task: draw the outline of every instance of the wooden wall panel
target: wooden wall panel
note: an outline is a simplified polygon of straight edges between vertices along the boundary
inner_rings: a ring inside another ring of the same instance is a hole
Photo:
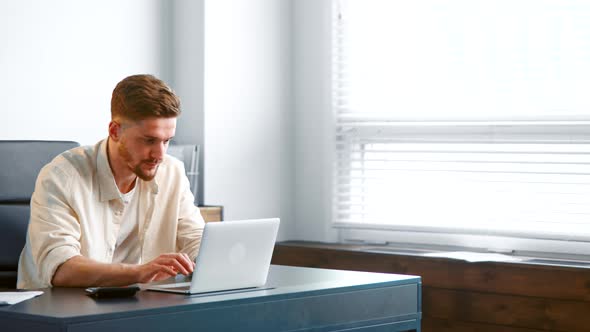
[[[590,327],[587,323],[588,319],[582,319],[590,313],[590,303],[586,302],[558,300],[545,298],[516,296],[477,292],[452,290],[428,287],[423,287],[423,312],[428,313],[429,316],[456,321],[463,321],[535,329],[557,331],[589,331]]]
[[[422,327],[424,332],[428,331],[445,332],[471,332],[475,331],[480,332],[546,332],[542,330],[523,328],[518,328],[507,326],[464,322],[453,320],[440,319],[427,316],[423,316]]]
[[[301,246],[297,242],[291,243],[287,242],[276,247],[276,256],[295,264],[313,264],[317,266],[331,266],[335,268],[392,273],[413,274],[422,276],[424,285],[442,288],[459,289],[521,295],[526,296],[537,296],[568,300],[590,301],[590,269],[510,263],[495,263],[491,262],[471,263],[443,258],[436,258],[365,252],[349,249],[338,249],[337,245]]]
[[[278,264],[364,271],[421,275],[423,283],[423,310],[424,318],[423,331],[498,331],[517,332],[534,331],[590,331],[590,269],[582,268],[536,265],[520,263],[498,263],[490,262],[472,263],[448,259],[384,253],[365,252],[359,246],[292,242],[276,244],[273,263]]]

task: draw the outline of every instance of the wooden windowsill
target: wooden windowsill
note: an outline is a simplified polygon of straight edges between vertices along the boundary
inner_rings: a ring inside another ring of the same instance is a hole
[[[487,263],[510,264],[523,265],[544,266],[548,268],[554,267],[590,269],[590,261],[542,257],[524,256],[516,256],[508,255],[507,261],[487,261],[469,262],[465,260],[457,259],[446,257],[437,257],[425,256],[426,253],[431,253],[435,252],[442,253],[442,250],[434,250],[414,248],[402,248],[402,245],[393,247],[385,245],[366,245],[316,242],[302,241],[286,241],[278,243],[279,245],[290,246],[326,249],[379,254],[390,255],[418,257],[429,259],[454,261],[473,264],[478,263]],[[515,258],[519,260],[513,260],[509,258]]]

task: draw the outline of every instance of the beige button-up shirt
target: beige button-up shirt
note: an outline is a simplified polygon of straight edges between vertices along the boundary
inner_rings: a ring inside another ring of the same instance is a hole
[[[93,146],[80,147],[62,153],[40,171],[31,201],[31,213],[25,248],[20,255],[17,288],[24,289],[50,287],[54,273],[59,266],[72,257],[79,255],[104,263],[111,264],[120,226],[116,217],[122,213],[124,204],[115,182],[107,157],[107,138]],[[204,226],[204,222],[194,201],[182,162],[166,155],[154,179],[148,182],[139,179],[136,187],[139,201],[138,219],[139,231],[137,239],[140,249],[140,262],[148,262],[163,253],[184,252],[194,259],[198,252]]]

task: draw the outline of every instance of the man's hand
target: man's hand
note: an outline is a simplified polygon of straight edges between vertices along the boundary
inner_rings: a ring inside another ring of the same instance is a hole
[[[195,265],[193,261],[184,253],[171,253],[167,254],[163,254],[149,262],[138,266],[138,283],[147,283],[161,280],[176,276],[179,272],[185,275],[188,275],[193,272]]]
[[[52,279],[52,286],[73,287],[106,286],[122,286],[137,283],[145,283],[162,280],[171,277],[175,276],[179,273],[186,275],[190,274],[194,270],[195,264],[190,259],[187,254],[181,253],[170,253],[161,255],[149,262],[141,265],[117,264],[100,263],[88,258],[81,256],[75,256],[71,258],[58,267]]]

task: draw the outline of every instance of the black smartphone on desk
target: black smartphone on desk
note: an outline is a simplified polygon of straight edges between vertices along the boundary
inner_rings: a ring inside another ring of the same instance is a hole
[[[90,287],[85,289],[86,295],[96,298],[111,298],[130,297],[135,295],[138,290],[140,290],[139,286],[133,285],[135,286],[115,287]]]

